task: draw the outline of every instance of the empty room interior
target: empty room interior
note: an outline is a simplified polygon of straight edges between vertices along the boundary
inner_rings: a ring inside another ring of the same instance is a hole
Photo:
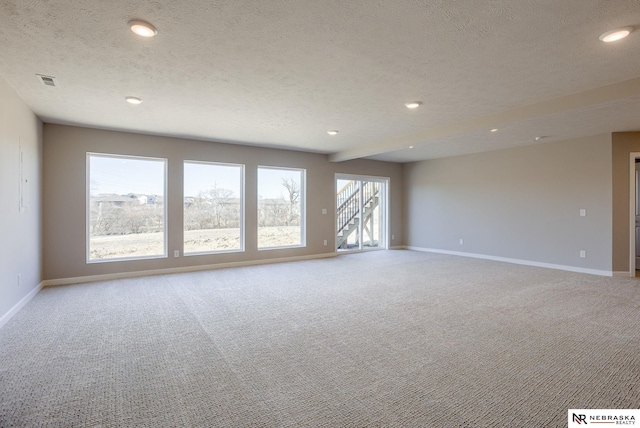
[[[0,0],[0,369],[0,426],[157,427],[329,426],[370,427],[572,426],[572,409],[640,409],[640,219],[640,1],[636,0],[482,0],[470,2],[417,1],[140,1]]]

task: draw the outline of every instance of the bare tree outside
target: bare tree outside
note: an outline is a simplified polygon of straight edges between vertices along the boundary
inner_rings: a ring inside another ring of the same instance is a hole
[[[299,225],[299,210],[300,186],[300,182],[293,179],[289,177],[282,177],[282,185],[286,190],[288,197],[289,206],[288,207],[288,225],[292,225],[296,224]]]
[[[261,166],[258,171],[258,248],[302,245],[302,231],[303,223],[301,214],[302,200],[304,196],[302,187],[304,174],[304,170],[270,168]]]
[[[184,253],[198,253],[236,251],[243,249],[242,236],[242,189],[243,165],[238,165],[197,162],[184,162]]]
[[[199,192],[197,196],[192,198],[185,198],[185,207],[184,214],[185,230],[212,229],[217,229],[234,227],[235,228],[239,227],[239,218],[240,202],[238,198],[234,198],[234,190],[218,188],[214,182],[214,187],[208,190]]]

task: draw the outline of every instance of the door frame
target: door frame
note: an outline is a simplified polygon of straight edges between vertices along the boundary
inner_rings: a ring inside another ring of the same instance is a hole
[[[629,277],[635,277],[636,263],[636,233],[635,229],[636,205],[636,159],[640,159],[640,152],[630,152],[629,169],[629,244]]]
[[[347,251],[350,253],[361,251],[389,250],[390,246],[389,207],[390,177],[364,175],[341,173],[334,173],[334,179],[333,214],[334,218],[333,222],[334,226],[334,236],[337,236],[337,203],[336,199],[337,193],[338,179],[351,180],[355,180],[376,181],[384,183],[383,197],[385,202],[381,208],[381,213],[383,217],[381,235],[384,241],[384,245],[374,248],[351,250]],[[334,251],[338,252],[337,248],[334,248]],[[333,247],[337,247],[337,241],[335,246]]]

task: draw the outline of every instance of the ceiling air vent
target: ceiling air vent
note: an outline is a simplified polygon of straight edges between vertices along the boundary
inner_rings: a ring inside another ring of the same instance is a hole
[[[43,85],[53,87],[58,87],[58,84],[55,78],[55,77],[37,74],[37,76],[39,80]]]

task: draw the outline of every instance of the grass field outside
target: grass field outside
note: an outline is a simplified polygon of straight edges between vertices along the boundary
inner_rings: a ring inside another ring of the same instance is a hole
[[[164,235],[161,231],[154,233],[146,233],[122,235],[94,236],[90,238],[90,260],[162,256],[164,252]],[[190,253],[219,252],[240,250],[240,232],[238,228],[230,228],[228,229],[192,230],[184,232],[184,253]],[[260,227],[258,231],[258,244],[260,248],[300,245],[300,226],[278,226],[276,227]]]

